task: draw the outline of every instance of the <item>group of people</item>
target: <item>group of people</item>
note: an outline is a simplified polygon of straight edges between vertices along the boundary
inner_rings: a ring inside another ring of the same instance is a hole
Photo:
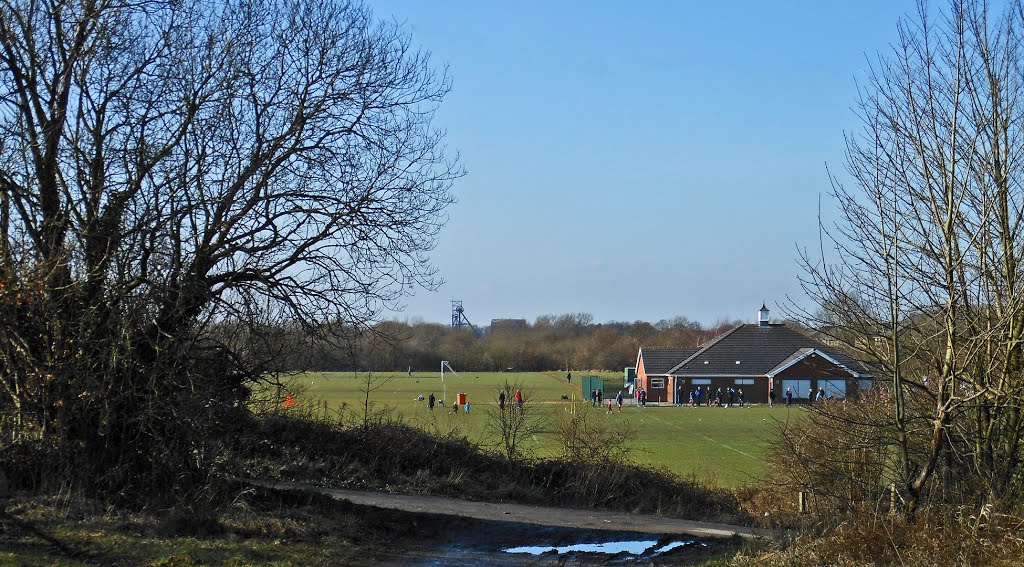
[[[709,387],[698,386],[695,390],[690,390],[687,398],[689,407],[705,406],[730,407],[738,402],[739,407],[745,407],[745,397],[742,389],[720,387],[713,393]],[[592,407],[604,407],[603,391],[599,389],[592,389],[591,397]],[[637,407],[645,407],[647,402],[647,391],[642,388],[636,388],[634,394]],[[432,392],[426,400],[429,411],[433,411],[435,407],[444,407],[444,400],[438,400]],[[824,388],[821,387],[810,393],[808,397],[811,402],[819,402],[826,399]],[[516,407],[519,411],[523,410],[523,394],[518,388],[512,396]],[[454,402],[451,414],[457,414],[463,407],[467,414],[471,411],[468,399],[461,409],[459,402]],[[792,406],[794,393],[791,387],[787,387],[784,395],[786,406]],[[499,410],[505,410],[507,396],[505,391],[499,391],[498,398]],[[615,402],[621,414],[623,403],[623,393],[621,389],[615,397]],[[769,406],[773,408],[777,396],[774,389],[769,391]],[[682,388],[676,390],[676,405],[683,405]],[[612,413],[614,403],[608,399],[607,404],[608,414]],[[423,395],[419,395],[416,401],[424,401]]]
[[[642,388],[636,388],[634,392],[637,407],[645,407],[647,402],[647,393],[646,389]]]
[[[687,400],[691,407],[707,406],[726,407],[730,407],[738,402],[739,407],[745,407],[745,396],[742,389],[737,389],[730,387],[724,389],[720,387],[712,394],[710,387],[706,389],[699,385],[696,390],[690,390]],[[677,405],[682,405],[682,399],[681,390],[677,390]]]
[[[517,389],[513,397],[515,403],[517,408],[521,412],[523,409],[523,395],[520,389]],[[506,404],[506,393],[504,390],[500,390],[498,396],[499,410],[504,411]]]
[[[593,389],[591,395],[592,407],[604,407],[603,396],[603,391],[598,389]],[[623,399],[623,393],[620,389],[615,397],[614,401],[619,413],[622,413]],[[609,414],[613,413],[613,404],[612,400],[607,400],[607,413]]]
[[[618,408],[618,412],[622,414],[623,398],[623,394],[621,390],[619,390],[616,396],[615,401]],[[607,413],[610,414],[612,413],[612,402],[608,400],[607,409]]]
[[[428,411],[434,411],[434,407],[444,407],[444,400],[438,400],[432,392],[426,399]],[[462,408],[466,413],[470,413],[471,405],[467,398],[461,409],[457,400],[453,405],[449,414],[457,414]],[[513,396],[514,401],[516,406],[519,411],[523,411],[524,398],[521,389],[517,389]],[[505,391],[499,391],[498,397],[499,409],[504,411],[506,404],[506,400],[507,396]],[[417,401],[423,401],[424,397],[421,395],[416,398]]]
[[[441,408],[445,407],[445,401],[442,399],[438,400],[432,392],[426,399],[428,411],[434,411],[435,406]],[[456,401],[449,412],[449,415],[457,415],[462,408],[467,414],[470,413],[471,405],[467,398],[467,400],[460,409],[460,404]],[[422,395],[417,398],[418,402],[424,400]]]
[[[816,391],[809,392],[808,399],[809,402],[823,402],[826,398],[824,387],[819,387]],[[787,387],[785,394],[787,406],[792,406],[794,394],[791,387]],[[769,394],[769,402],[772,407],[774,405],[774,401],[776,396],[773,389]]]
[[[646,405],[647,398],[647,394],[645,390],[641,388],[637,388],[634,393],[637,407],[642,407]],[[592,407],[596,407],[603,406],[603,391],[595,388],[591,393]],[[623,403],[623,393],[620,389],[615,398],[615,402],[619,409],[620,414]],[[610,400],[607,402],[608,412],[611,413],[612,402]]]
[[[428,411],[433,412],[435,407],[441,408],[445,408],[445,401],[442,399],[437,399],[433,393],[432,393],[426,398]],[[460,411],[464,409],[465,413],[469,414],[471,410],[471,404],[467,399],[465,403],[460,405],[457,400],[454,402],[449,412],[449,415],[457,415]],[[423,397],[419,396],[416,400],[422,401]]]
[[[602,406],[603,393],[602,390],[594,389],[591,394],[592,407]],[[643,390],[639,389],[636,392],[636,396],[637,406],[640,406],[646,403],[646,394]],[[620,390],[615,399],[617,404],[621,409],[623,398],[622,390]],[[608,402],[610,408],[611,401]]]

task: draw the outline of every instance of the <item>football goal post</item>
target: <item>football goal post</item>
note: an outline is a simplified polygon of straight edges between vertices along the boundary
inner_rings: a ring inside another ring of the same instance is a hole
[[[442,384],[443,388],[442,398],[447,405],[446,394],[445,373],[446,367],[449,372],[457,375],[457,372],[453,369],[448,361],[442,360],[440,364],[440,368]]]

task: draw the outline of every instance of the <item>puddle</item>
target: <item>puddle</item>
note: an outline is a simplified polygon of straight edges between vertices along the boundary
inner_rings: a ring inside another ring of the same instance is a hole
[[[523,546],[504,549],[504,553],[519,553],[535,555],[540,555],[553,552],[558,554],[569,553],[600,553],[614,555],[621,553],[627,553],[633,555],[642,555],[656,546],[659,542],[651,540],[652,541],[627,541],[587,544],[578,544],[566,546]],[[660,547],[653,551],[653,555],[658,555],[679,547],[693,544],[693,541],[675,541]]]
[[[696,542],[692,541],[676,541],[665,545],[655,550],[652,555],[658,555],[675,549],[681,547],[693,545]],[[702,542],[701,545],[705,547],[708,546]]]

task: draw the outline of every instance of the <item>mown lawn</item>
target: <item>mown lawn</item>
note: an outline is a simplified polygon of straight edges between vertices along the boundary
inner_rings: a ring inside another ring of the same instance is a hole
[[[801,412],[794,408],[758,406],[723,408],[698,408],[648,405],[645,409],[627,405],[621,414],[606,415],[606,408],[592,409],[588,401],[581,401],[580,383],[583,375],[574,373],[572,385],[567,384],[564,373],[446,373],[443,384],[439,372],[408,374],[402,373],[309,373],[295,377],[292,387],[299,407],[313,407],[335,416],[339,412],[355,422],[363,418],[366,388],[370,385],[371,414],[398,416],[416,426],[439,433],[456,432],[486,446],[491,443],[488,428],[488,412],[495,409],[497,392],[504,383],[521,386],[533,408],[550,424],[563,412],[568,411],[571,402],[562,399],[563,394],[577,401],[579,410],[595,412],[605,418],[626,423],[635,434],[629,442],[636,462],[661,466],[685,477],[694,477],[703,482],[730,488],[754,483],[766,473],[764,458],[776,420],[799,419]],[[558,456],[561,446],[550,426],[527,443],[534,455],[542,457]],[[426,402],[416,401],[417,396],[428,397],[431,392],[439,399],[446,393],[449,404],[445,410],[427,411]],[[470,415],[450,413],[451,403],[461,391],[467,394],[471,408]],[[620,374],[603,374],[606,392],[613,392],[623,379]]]

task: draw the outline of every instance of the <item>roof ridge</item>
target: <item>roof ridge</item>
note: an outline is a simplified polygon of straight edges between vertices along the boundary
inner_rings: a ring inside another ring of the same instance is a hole
[[[741,324],[713,339],[697,350],[697,351],[669,370],[668,374],[674,373],[680,368],[713,346],[743,327],[745,324]]]
[[[836,358],[836,353],[812,346],[813,347],[803,347],[795,351],[788,357],[767,372],[767,375],[771,376],[775,375],[796,363],[814,354],[820,355],[835,365],[849,373],[855,378],[859,378],[861,374]],[[856,358],[851,360],[856,362]]]

